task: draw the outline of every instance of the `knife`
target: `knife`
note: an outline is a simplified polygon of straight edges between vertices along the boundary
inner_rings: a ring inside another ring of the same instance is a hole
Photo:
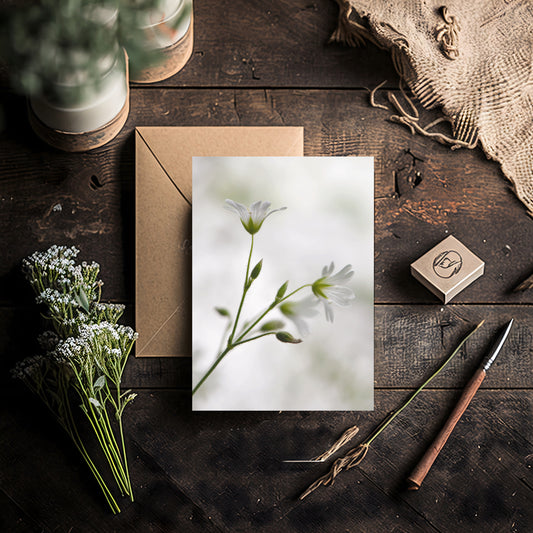
[[[514,321],[512,318],[502,333],[492,347],[488,354],[483,360],[480,366],[466,386],[457,404],[443,427],[407,480],[409,490],[418,490],[434,462],[448,439],[454,428],[473,398],[479,388],[485,377],[487,372],[500,352],[508,336]]]

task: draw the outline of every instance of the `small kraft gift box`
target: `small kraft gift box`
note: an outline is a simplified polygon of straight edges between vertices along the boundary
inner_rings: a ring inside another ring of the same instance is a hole
[[[411,274],[421,283],[446,304],[460,292],[478,278],[483,275],[485,263],[453,236],[449,236],[417,260],[411,264]]]

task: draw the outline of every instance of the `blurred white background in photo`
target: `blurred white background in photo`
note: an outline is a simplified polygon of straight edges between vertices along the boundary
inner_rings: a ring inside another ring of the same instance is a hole
[[[252,267],[263,257],[263,269],[247,295],[240,322],[251,317],[271,303],[279,287],[289,279],[288,292],[321,276],[322,268],[334,260],[336,272],[346,264],[351,264],[355,272],[349,284],[357,297],[350,308],[334,306],[335,318],[333,323],[326,322],[322,306],[317,307],[319,314],[308,321],[311,332],[301,344],[283,344],[272,335],[240,346],[229,353],[193,397],[193,410],[367,410],[373,408],[373,239],[374,205],[373,159],[366,157],[205,157],[193,159],[193,381],[195,385],[215,359],[227,321],[214,311],[214,307],[226,307],[234,317],[241,297],[251,237],[242,226],[237,214],[224,209],[224,200],[228,198],[247,205],[257,200],[270,201],[272,210],[286,205],[287,210],[269,215],[255,238]],[[293,324],[285,320],[288,332],[300,337]],[[275,309],[268,318],[284,318]],[[297,299],[311,293],[309,288],[297,294]]]

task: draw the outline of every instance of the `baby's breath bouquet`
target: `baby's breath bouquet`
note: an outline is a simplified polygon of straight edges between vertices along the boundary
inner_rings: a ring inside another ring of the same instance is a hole
[[[45,355],[31,357],[19,363],[13,371],[48,407],[71,438],[95,477],[114,513],[120,512],[120,508],[82,441],[78,427],[79,409],[93,431],[121,494],[128,495],[133,502],[133,493],[128,468],[122,420],[123,410],[137,396],[130,391],[122,391],[121,386],[123,371],[137,335],[131,328],[117,324],[124,311],[124,305],[100,303],[102,282],[98,278],[100,268],[97,263],[75,263],[79,252],[75,247],[53,246],[45,252],[37,252],[23,261],[23,269],[37,296],[36,301],[46,307],[44,315],[51,328],[40,336],[39,341]]]

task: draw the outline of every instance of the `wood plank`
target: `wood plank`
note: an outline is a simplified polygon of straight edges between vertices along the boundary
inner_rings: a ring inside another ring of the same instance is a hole
[[[533,388],[533,314],[530,306],[512,306],[508,305],[490,306],[467,305],[427,306],[403,305],[380,305],[375,307],[375,386],[379,388],[416,388],[430,376],[456,347],[462,338],[484,319],[484,324],[467,343],[430,386],[434,388],[462,388],[477,369],[504,327],[512,317],[516,319],[509,336],[500,354],[489,371],[481,386],[483,388]]]
[[[4,491],[0,489],[0,508],[2,511],[0,514],[0,530],[12,533],[25,533],[29,531],[39,531],[39,525],[18,506]]]
[[[210,532],[221,531],[197,504],[189,498],[167,474],[161,462],[155,457],[145,453],[137,441],[145,442],[141,428],[128,442],[131,474],[135,477],[134,488],[136,501],[131,503],[112,490],[122,510],[121,515],[113,516],[109,510],[101,492],[69,441],[51,418],[38,406],[34,409],[32,396],[15,397],[16,404],[6,407],[14,398],[3,395],[0,410],[0,494],[5,493],[15,508],[5,516],[2,531],[16,531],[17,524],[27,520],[37,525],[24,531],[68,531],[77,529],[83,523],[83,531],[92,532],[113,531],[129,531],[139,533],[171,531],[193,532],[202,531]],[[143,421],[150,424],[150,417]]]
[[[260,0],[235,0],[231,2],[222,2],[218,0],[203,0],[194,3],[194,51],[189,63],[181,72],[156,86],[183,87],[343,87],[351,88],[374,86],[387,79],[392,86],[397,86],[397,77],[388,53],[372,45],[354,49],[335,44],[328,45],[327,41],[337,25],[338,8],[333,0],[296,0],[265,3]]]
[[[528,243],[533,242],[533,221],[513,195],[495,163],[486,161],[480,150],[453,152],[424,138],[414,137],[402,126],[386,123],[387,112],[369,107],[365,91],[321,91],[163,90],[137,89],[132,91],[131,114],[125,128],[116,140],[100,150],[81,155],[60,153],[48,148],[35,139],[21,120],[23,102],[14,98],[7,129],[0,139],[0,228],[4,236],[3,258],[0,265],[0,302],[10,304],[30,295],[17,269],[21,259],[36,249],[43,249],[53,243],[76,244],[82,249],[82,257],[102,263],[106,298],[131,302],[133,295],[133,171],[134,155],[132,131],[135,125],[303,125],[305,129],[305,155],[369,155],[375,157],[376,177],[375,299],[381,303],[436,303],[437,299],[409,275],[409,264],[449,234],[454,234],[486,262],[486,274],[456,297],[454,303],[533,303],[533,290],[515,293],[511,290],[533,270]],[[413,172],[420,172],[420,183],[414,188],[412,184]]]
[[[482,388],[514,389],[519,388],[533,389],[532,355],[533,315],[530,306],[504,306],[450,305],[446,306],[380,305],[375,308],[375,339],[374,372],[375,388],[417,388],[440,364],[455,347],[461,338],[484,318],[486,323],[447,367],[431,384],[431,388],[462,388],[478,366],[503,325],[514,317],[515,323],[507,343],[482,384]],[[9,370],[18,360],[38,352],[35,341],[40,327],[36,308],[16,309],[0,308],[0,351],[3,355],[0,361],[0,387],[20,389],[21,385],[9,379]],[[131,357],[124,373],[124,387],[137,389],[158,388],[176,388],[191,390],[191,358],[135,358]]]
[[[284,464],[283,459],[312,457],[326,448],[350,425],[357,422],[361,429],[357,443],[391,410],[406,397],[403,391],[378,391],[375,413],[190,413],[190,399],[173,391],[143,391],[126,416],[127,429],[137,501],[132,505],[125,505],[123,514],[112,519],[88,481],[84,471],[49,424],[36,420],[30,403],[18,402],[13,406],[0,405],[0,488],[47,531],[66,531],[74,524],[85,523],[88,531],[122,530],[128,526],[130,531],[252,531],[277,533],[309,531],[343,531],[349,523],[351,530],[372,533],[376,531],[408,531],[473,532],[528,531],[533,522],[531,451],[531,394],[526,391],[480,391],[461,420],[418,493],[405,492],[404,480],[439,428],[457,399],[459,391],[425,391],[374,441],[362,465],[340,475],[332,487],[319,489],[302,503],[297,500],[300,491],[325,471],[328,465]],[[21,476],[22,468],[32,476]]]

